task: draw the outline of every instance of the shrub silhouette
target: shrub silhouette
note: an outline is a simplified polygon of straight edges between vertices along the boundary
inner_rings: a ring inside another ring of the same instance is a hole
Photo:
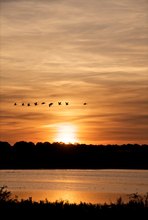
[[[0,189],[0,216],[4,216],[6,220],[8,217],[12,219],[19,219],[23,217],[23,219],[33,219],[38,218],[45,219],[43,218],[52,219],[81,219],[113,219],[111,218],[118,219],[123,219],[127,218],[136,219],[146,219],[148,216],[148,192],[146,195],[142,196],[137,193],[135,193],[129,196],[129,202],[124,203],[120,196],[116,203],[106,204],[96,204],[86,203],[72,204],[67,201],[61,201],[49,202],[48,200],[37,202],[32,200],[31,196],[28,199],[19,201],[16,199],[11,199],[11,192],[8,191],[6,186],[2,186]]]
[[[10,191],[7,190],[7,186],[5,185],[1,187],[0,188],[0,202],[4,202],[5,200],[5,202],[12,201],[11,196],[12,195]]]

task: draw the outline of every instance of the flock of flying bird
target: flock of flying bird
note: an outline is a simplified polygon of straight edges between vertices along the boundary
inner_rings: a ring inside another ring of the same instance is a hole
[[[21,103],[22,107],[23,106],[27,105],[25,106],[31,106],[31,104],[30,103],[26,103],[25,105],[25,103]],[[40,105],[38,104],[40,103],[37,102],[33,103],[35,106]],[[50,107],[55,103],[49,103],[48,106]],[[58,105],[63,105],[63,103],[62,102],[58,102]],[[42,101],[41,105],[45,105],[47,103],[43,102]],[[65,102],[65,105],[69,105],[69,102]],[[86,101],[85,103],[84,101],[83,105],[87,105]],[[14,104],[15,106],[18,105],[16,102]]]

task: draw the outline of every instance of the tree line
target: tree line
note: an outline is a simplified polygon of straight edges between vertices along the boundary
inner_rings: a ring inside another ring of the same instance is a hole
[[[129,144],[123,145],[97,145],[75,144],[53,143],[45,142],[43,143],[39,142],[35,144],[31,142],[27,142],[23,141],[17,142],[13,145],[11,145],[7,142],[0,141],[0,169],[148,169],[148,145]]]

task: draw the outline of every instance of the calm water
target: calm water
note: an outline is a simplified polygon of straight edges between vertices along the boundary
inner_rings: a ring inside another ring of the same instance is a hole
[[[67,200],[70,202],[74,202],[79,203],[80,201],[87,202],[95,203],[114,202],[121,194],[126,200],[126,195],[137,192],[141,194],[148,192],[148,170],[0,170],[0,185],[7,185],[9,190],[13,192],[13,195],[17,195],[19,199],[20,198],[27,198],[31,196],[34,200],[44,200],[46,197],[49,201],[62,200]]]

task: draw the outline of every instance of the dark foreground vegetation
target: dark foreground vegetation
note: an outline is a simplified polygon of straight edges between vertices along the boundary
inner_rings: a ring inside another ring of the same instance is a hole
[[[9,217],[12,219],[147,219],[148,215],[148,193],[143,196],[139,195],[136,193],[129,196],[129,201],[126,203],[123,202],[122,198],[119,198],[116,203],[106,204],[101,205],[101,204],[82,203],[78,204],[71,204],[67,202],[62,201],[50,202],[46,200],[38,202],[32,201],[32,197],[26,200],[11,199],[11,192],[9,192],[5,186],[0,188],[0,217],[4,216],[3,219],[8,219]]]
[[[15,143],[12,147],[8,142],[0,142],[0,169],[55,169],[65,168],[78,169],[117,169],[148,169],[148,145],[126,144],[128,145],[94,145],[76,144],[52,143],[52,144],[48,142],[35,144],[31,142],[22,142],[24,141]]]

